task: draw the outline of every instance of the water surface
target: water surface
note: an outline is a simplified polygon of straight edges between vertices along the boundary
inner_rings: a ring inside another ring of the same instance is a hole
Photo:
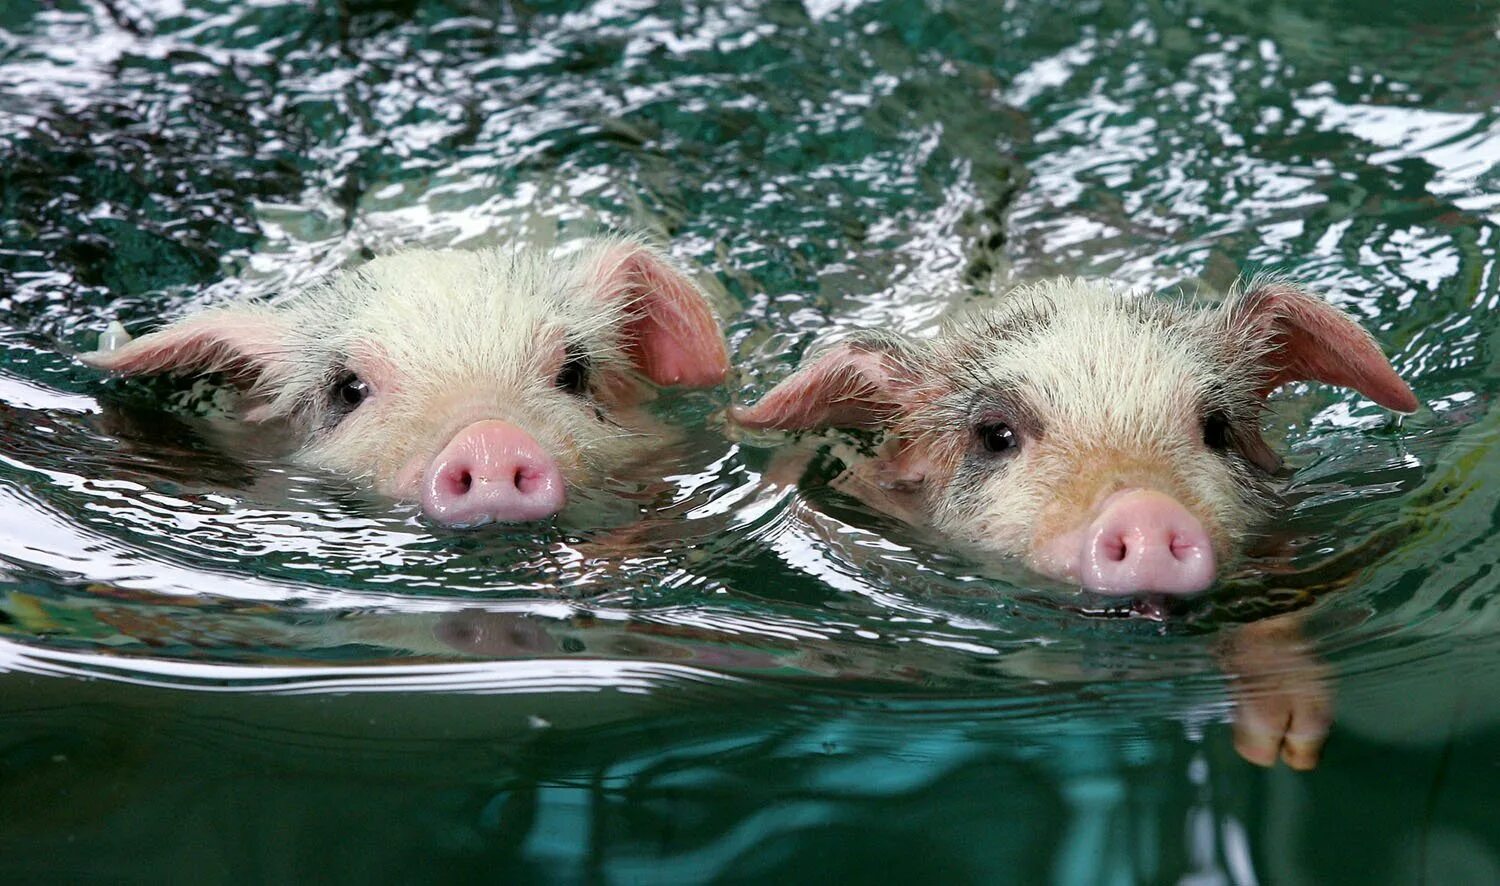
[[[9,0],[0,12],[0,845],[15,879],[426,881],[457,878],[601,882],[776,881],[1445,883],[1500,880],[1500,830],[1489,807],[1500,749],[1497,411],[1500,21],[1492,4],[1029,2],[592,3]],[[1278,394],[1267,432],[1293,468],[1285,513],[1256,540],[1256,554],[1211,597],[1156,618],[1116,611],[1018,572],[996,576],[827,488],[839,465],[825,450],[793,492],[776,449],[725,429],[723,407],[761,394],[822,334],[868,324],[929,332],[945,308],[993,285],[1057,273],[1114,274],[1153,291],[1220,291],[1241,272],[1273,268],[1305,281],[1367,324],[1428,407],[1399,426],[1355,394],[1301,385]],[[724,390],[665,397],[660,412],[694,431],[664,455],[665,482],[609,490],[584,514],[634,526],[629,546],[586,518],[539,532],[440,533],[398,507],[252,447],[217,446],[185,409],[186,384],[105,382],[73,360],[113,318],[138,331],[201,303],[284,292],[391,248],[550,241],[610,228],[647,230],[704,273],[725,303],[737,374]],[[1235,692],[1219,651],[1241,626],[1294,611],[1313,653],[1284,672],[1327,674],[1338,700],[1335,732],[1315,773],[1250,767],[1232,749]]]

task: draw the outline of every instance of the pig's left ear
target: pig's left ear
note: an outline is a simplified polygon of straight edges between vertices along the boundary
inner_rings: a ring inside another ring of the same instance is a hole
[[[1264,358],[1268,371],[1260,392],[1263,397],[1281,385],[1297,381],[1313,381],[1354,389],[1380,405],[1402,413],[1416,412],[1420,404],[1408,385],[1397,374],[1374,339],[1347,314],[1295,286],[1278,282],[1256,285],[1228,307],[1230,323],[1268,337],[1271,347]]]
[[[172,373],[226,372],[242,383],[254,382],[285,363],[287,331],[285,322],[273,310],[244,307],[233,307],[210,310],[179,321],[115,348],[81,354],[79,359],[91,366],[124,375]]]
[[[597,298],[626,302],[630,313],[625,328],[626,349],[637,369],[657,385],[703,388],[721,384],[728,372],[728,355],[722,333],[705,296],[687,276],[657,252],[640,244],[625,243],[604,247],[593,264],[591,285]]]
[[[906,346],[894,339],[861,338],[835,344],[804,364],[798,371],[775,387],[753,406],[732,409],[732,417],[744,427],[789,430],[836,428],[877,428],[885,426],[907,409],[917,382]]]

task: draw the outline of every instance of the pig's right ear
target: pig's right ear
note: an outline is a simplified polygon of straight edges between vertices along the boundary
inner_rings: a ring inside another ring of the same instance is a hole
[[[828,348],[771,391],[754,406],[733,408],[731,416],[744,427],[789,430],[828,428],[875,428],[884,426],[899,414],[909,401],[916,379],[907,350],[895,341],[849,341]]]
[[[1355,389],[1381,406],[1403,413],[1413,413],[1421,406],[1410,387],[1399,377],[1372,336],[1344,312],[1298,287],[1274,280],[1254,283],[1228,306],[1229,323],[1264,336],[1270,346],[1263,358],[1266,375],[1259,393],[1263,398],[1280,385],[1298,381],[1311,381]]]
[[[591,285],[597,298],[626,302],[630,313],[625,326],[626,349],[637,370],[657,385],[705,388],[721,384],[729,370],[727,349],[722,332],[705,296],[681,270],[654,249],[629,240],[617,242],[606,241],[591,260]]]
[[[171,324],[164,328],[114,348],[81,354],[80,359],[88,365],[124,375],[156,374],[174,372],[225,372],[241,383],[253,383],[284,361],[289,333],[285,321],[271,310],[236,307],[210,310]]]

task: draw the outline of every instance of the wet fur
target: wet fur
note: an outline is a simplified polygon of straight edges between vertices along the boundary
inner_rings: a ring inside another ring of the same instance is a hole
[[[1107,281],[1060,279],[1019,287],[952,321],[935,340],[913,340],[883,332],[863,332],[840,344],[842,365],[832,371],[830,400],[858,402],[861,425],[885,427],[891,440],[881,460],[863,472],[888,489],[904,489],[917,497],[928,521],[949,535],[998,552],[1034,555],[1046,541],[1075,526],[1111,491],[1130,484],[1162,489],[1184,504],[1205,525],[1221,559],[1232,555],[1237,537],[1265,513],[1272,497],[1268,473],[1277,463],[1259,434],[1268,355],[1278,345],[1263,325],[1246,322],[1240,310],[1246,289],[1235,288],[1217,308],[1194,305],[1184,300],[1131,294]],[[1019,452],[998,458],[983,451],[974,427],[984,420],[1001,420],[1023,436]],[[1203,420],[1216,411],[1229,419],[1231,448],[1214,452],[1203,443]],[[806,363],[816,371],[820,354]]]
[[[385,493],[408,497],[412,466],[428,462],[463,424],[494,417],[522,426],[554,457],[570,484],[581,482],[642,453],[652,440],[632,407],[645,393],[633,370],[624,331],[643,309],[631,299],[600,297],[600,288],[628,271],[623,264],[644,254],[670,268],[665,258],[630,238],[586,240],[583,248],[562,256],[543,250],[417,251],[377,258],[318,286],[269,304],[243,304],[203,311],[114,351],[84,355],[92,365],[129,372],[223,372],[243,385],[242,414],[248,420],[286,422],[302,439],[294,458],[304,464],[372,480]],[[334,383],[348,369],[370,382],[374,393],[356,409],[340,419],[331,409]],[[591,379],[584,397],[559,389],[555,380],[566,356],[587,360]],[[146,349],[174,335],[190,343],[151,363]],[[215,337],[188,338],[194,329],[238,331],[233,345]]]

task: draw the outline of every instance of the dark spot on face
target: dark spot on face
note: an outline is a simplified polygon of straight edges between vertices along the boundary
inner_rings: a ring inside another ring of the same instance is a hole
[[[976,515],[983,510],[990,481],[997,473],[1006,469],[1027,443],[1042,438],[1042,425],[1034,412],[1015,391],[1014,384],[996,384],[992,376],[983,381],[985,387],[966,400],[956,400],[948,406],[946,419],[938,419],[946,428],[938,433],[963,435],[962,450],[954,461],[952,476],[945,481],[943,494],[949,508],[960,514]],[[947,422],[953,420],[963,423],[957,428]]]
[[[1044,433],[1043,423],[1038,413],[1026,399],[1017,392],[1023,387],[1019,381],[1013,380],[997,383],[992,380],[966,404],[967,423],[973,428],[976,437],[988,452],[1001,453],[1015,449],[1026,439],[1040,439]]]

